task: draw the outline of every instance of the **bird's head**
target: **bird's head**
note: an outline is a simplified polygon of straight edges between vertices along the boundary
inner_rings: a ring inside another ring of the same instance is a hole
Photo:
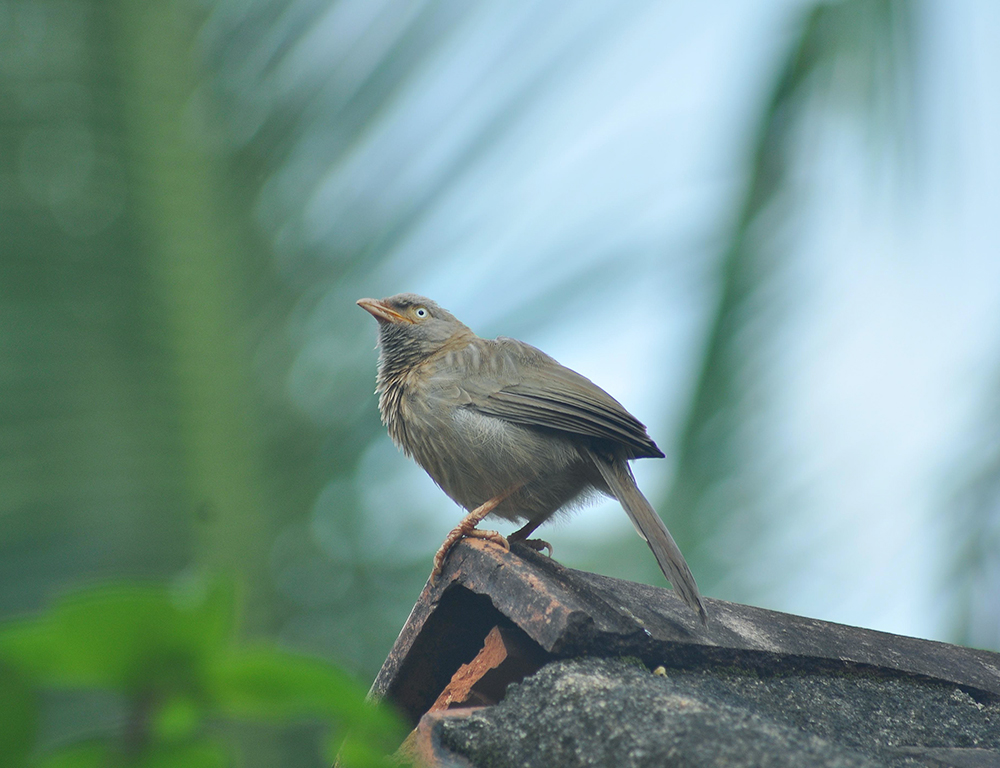
[[[403,368],[416,363],[439,350],[455,337],[472,336],[472,331],[449,312],[427,298],[411,293],[404,293],[379,300],[364,297],[356,302],[379,322],[379,343],[383,365],[393,368]]]

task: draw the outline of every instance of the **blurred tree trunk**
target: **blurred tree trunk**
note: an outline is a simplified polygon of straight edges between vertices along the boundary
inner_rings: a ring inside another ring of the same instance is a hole
[[[183,475],[181,437],[176,428],[177,403],[161,326],[162,314],[150,284],[151,261],[135,205],[122,113],[121,74],[108,42],[116,39],[108,4],[81,2],[57,7],[45,2],[4,4],[0,40],[4,76],[0,97],[0,389],[0,612],[38,609],[52,594],[78,582],[123,576],[160,577],[175,572],[189,560],[191,543],[189,523],[177,510],[192,507],[192,495]]]
[[[0,263],[0,382],[0,443],[4,447],[0,468],[0,577],[3,583],[0,611],[29,610],[66,584],[94,578],[172,575],[194,558],[198,572],[231,576],[244,592],[244,628],[252,633],[273,629],[275,608],[267,568],[275,505],[264,464],[259,405],[252,381],[251,301],[257,296],[256,255],[234,222],[223,163],[193,141],[190,126],[196,83],[193,42],[197,28],[192,6],[170,2],[79,3],[55,9],[44,3],[6,3],[10,23],[3,39],[5,74],[0,129],[3,247]]]
[[[136,213],[150,267],[151,288],[160,317],[177,401],[185,478],[197,519],[195,561],[199,570],[233,577],[243,590],[244,628],[252,633],[273,629],[273,603],[267,567],[269,548],[274,531],[273,506],[263,459],[256,398],[250,381],[252,349],[247,320],[251,284],[245,274],[246,252],[229,206],[223,163],[195,143],[191,112],[197,108],[194,41],[196,20],[186,4],[124,0],[118,5],[116,42],[129,141],[129,160]]]

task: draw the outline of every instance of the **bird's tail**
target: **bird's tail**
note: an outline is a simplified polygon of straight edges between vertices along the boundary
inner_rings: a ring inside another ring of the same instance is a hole
[[[685,603],[698,613],[702,624],[707,624],[707,613],[695,580],[680,550],[662,520],[638,488],[628,464],[624,461],[610,461],[592,454],[595,463],[614,496],[619,500],[638,532],[647,542],[664,574]]]

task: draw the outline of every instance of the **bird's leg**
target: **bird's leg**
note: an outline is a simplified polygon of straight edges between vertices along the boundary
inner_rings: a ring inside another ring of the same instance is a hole
[[[513,492],[516,488],[505,492],[485,502],[468,513],[458,525],[447,536],[435,555],[431,575],[431,582],[442,572],[445,559],[451,548],[463,537],[486,539],[495,543],[509,552],[509,545],[506,538],[496,531],[480,531],[475,527]]]
[[[552,546],[549,542],[539,539],[530,539],[526,538],[545,520],[539,519],[527,523],[508,537],[508,542],[519,542],[532,549],[537,552],[547,549],[547,555],[551,558],[552,552]]]

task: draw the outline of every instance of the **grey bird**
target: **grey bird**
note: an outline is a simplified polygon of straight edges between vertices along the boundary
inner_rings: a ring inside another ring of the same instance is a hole
[[[506,337],[482,339],[437,303],[416,294],[404,293],[380,300],[365,298],[356,302],[378,320],[380,352],[377,379],[380,415],[393,441],[428,473],[440,488],[469,513],[448,536],[435,557],[433,577],[439,574],[448,551],[463,536],[487,539],[507,548],[509,541],[524,541],[538,526],[560,510],[580,504],[599,492],[617,499],[651,549],[663,573],[680,596],[706,624],[707,614],[691,570],[664,523],[637,487],[628,462],[633,459],[664,456],[638,420],[604,390],[531,345]],[[495,531],[481,531],[475,527],[489,514],[525,525],[506,539]]]

